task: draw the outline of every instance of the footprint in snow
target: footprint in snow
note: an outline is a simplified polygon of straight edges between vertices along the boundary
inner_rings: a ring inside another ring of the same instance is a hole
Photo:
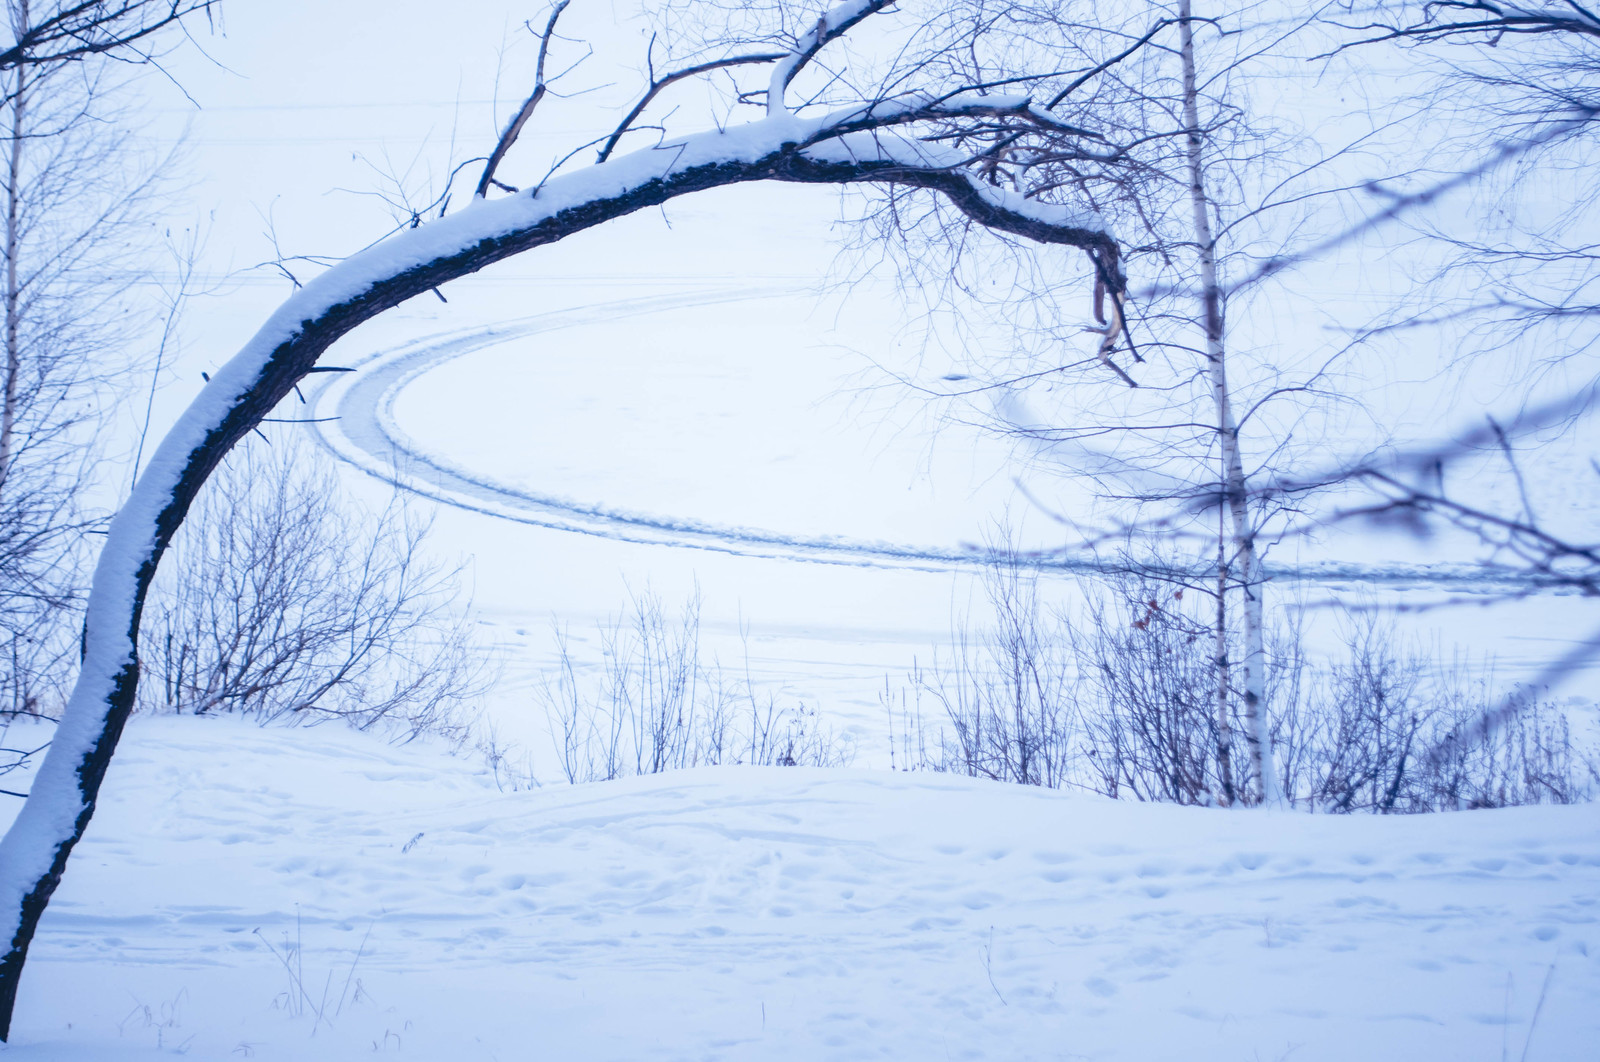
[[[1034,860],[1051,866],[1078,860],[1080,857],[1077,853],[1060,852],[1044,850],[1033,853]]]
[[[1084,982],[1085,988],[1093,994],[1103,998],[1108,998],[1117,994],[1118,990],[1114,984],[1102,977],[1093,977]]]

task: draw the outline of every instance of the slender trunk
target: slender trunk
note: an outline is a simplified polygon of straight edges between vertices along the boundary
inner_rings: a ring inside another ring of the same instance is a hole
[[[1226,374],[1222,296],[1218,280],[1216,246],[1210,223],[1210,203],[1204,180],[1190,0],[1180,0],[1179,13],[1184,106],[1191,198],[1200,271],[1207,366],[1215,407],[1223,470],[1223,489],[1244,602],[1242,621],[1245,639],[1243,670],[1247,740],[1263,803],[1278,804],[1265,694],[1265,658],[1262,628],[1262,583],[1248,508],[1248,497],[1239,445],[1239,431],[1233,415]]]
[[[25,66],[19,65],[16,69],[10,112],[6,191],[6,224],[4,246],[6,262],[4,308],[5,373],[0,421],[0,496],[4,491],[14,459],[14,445],[21,376],[21,355],[19,330],[20,292],[18,261],[20,238],[20,189],[26,108],[27,75]],[[28,0],[23,0],[14,10],[13,28],[19,41],[29,21]]]
[[[1227,605],[1226,594],[1229,574],[1225,533],[1219,527],[1215,635],[1217,679],[1216,710],[1217,750],[1223,806],[1232,806],[1237,802],[1232,764],[1232,734],[1230,718],[1230,661],[1228,649]]]

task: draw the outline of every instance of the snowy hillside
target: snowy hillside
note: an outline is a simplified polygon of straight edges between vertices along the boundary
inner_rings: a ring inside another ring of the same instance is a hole
[[[938,775],[846,770],[719,768],[571,788],[499,793],[476,761],[417,746],[399,748],[340,728],[266,729],[232,720],[138,717],[128,731],[97,815],[42,925],[24,981],[10,1059],[59,1060],[157,1057],[331,1059],[390,1053],[424,1059],[1121,1059],[1250,1060],[1595,1059],[1600,1048],[1600,810],[1590,804],[1392,818],[1233,813],[1128,803]]]

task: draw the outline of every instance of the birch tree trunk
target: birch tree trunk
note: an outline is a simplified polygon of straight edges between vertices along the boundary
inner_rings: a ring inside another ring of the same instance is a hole
[[[1215,631],[1217,681],[1215,713],[1216,741],[1223,805],[1232,807],[1238,800],[1232,764],[1232,730],[1230,716],[1231,692],[1230,688],[1231,670],[1228,642],[1227,592],[1230,573],[1227,557],[1225,526],[1226,516],[1219,513],[1218,558]]]
[[[20,190],[27,96],[27,68],[19,66],[15,71],[14,85],[8,87],[13,93],[10,102],[9,142],[7,156],[5,252],[4,333],[5,359],[3,405],[0,409],[0,497],[3,497],[12,462],[20,393],[21,361],[19,318],[21,310],[18,259],[20,240]],[[20,37],[29,22],[29,0],[22,0],[13,10],[13,30]]]
[[[1239,445],[1239,430],[1232,411],[1225,361],[1225,324],[1218,276],[1216,243],[1210,221],[1211,201],[1205,184],[1202,154],[1203,141],[1198,112],[1198,91],[1193,39],[1191,0],[1179,0],[1180,49],[1183,75],[1183,106],[1195,237],[1201,277],[1201,296],[1207,370],[1214,402],[1222,464],[1223,492],[1243,598],[1242,622],[1245,638],[1244,672],[1246,737],[1263,804],[1279,804],[1266,704],[1262,598],[1263,587],[1249,512],[1248,497]]]

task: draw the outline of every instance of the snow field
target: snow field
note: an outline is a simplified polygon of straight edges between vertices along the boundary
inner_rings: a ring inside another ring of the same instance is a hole
[[[316,402],[319,438],[337,457],[382,479],[396,478],[414,490],[507,519],[638,541],[663,542],[761,556],[821,557],[845,564],[911,564],[938,569],[961,563],[1009,511],[1029,508],[1015,488],[1008,443],[974,432],[935,431],[929,410],[911,409],[912,425],[893,425],[884,413],[862,409],[885,385],[887,370],[870,366],[904,341],[881,321],[864,321],[860,310],[825,329],[826,309],[789,289],[723,284],[697,290],[589,305],[425,338],[360,359],[356,375],[323,380]],[[1054,544],[1060,536],[1053,524],[1048,535],[1028,545]]]
[[[58,1060],[153,1057],[330,1059],[389,1052],[422,1058],[679,1059],[1494,1059],[1594,1058],[1600,1039],[1600,814],[1593,805],[1389,819],[1221,812],[1135,804],[936,775],[843,770],[718,768],[586,786],[499,793],[473,760],[337,729],[262,729],[230,719],[137,718],[129,728],[99,811],[42,925],[24,982],[10,1058]]]

